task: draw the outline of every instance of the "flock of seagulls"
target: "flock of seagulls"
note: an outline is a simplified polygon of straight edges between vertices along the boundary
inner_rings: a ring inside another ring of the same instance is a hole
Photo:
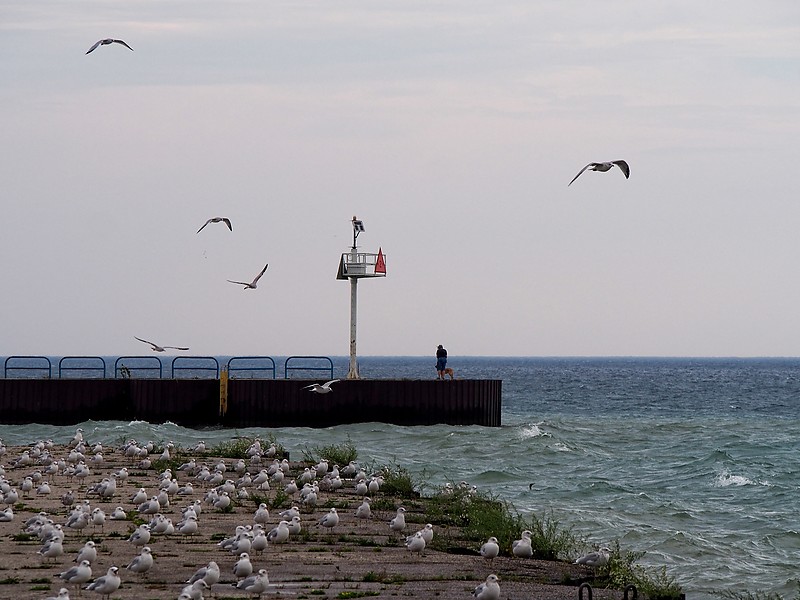
[[[99,47],[114,44],[119,44],[133,51],[133,48],[123,40],[111,38],[97,40],[86,52],[87,56]],[[218,223],[223,222],[231,232],[233,230],[230,218],[217,216],[208,219],[197,231],[198,235],[208,224]],[[244,286],[244,290],[251,289],[257,289],[258,280],[263,276],[267,269],[268,263],[261,272],[250,282],[243,282],[228,280],[229,282]],[[185,351],[190,349],[188,347],[162,346],[136,337],[137,340],[150,345],[152,350],[156,352],[163,352],[167,349],[171,349]]]
[[[630,168],[628,164],[624,159],[604,162],[591,162],[581,169],[575,177],[569,182],[568,187],[585,171],[590,170],[600,172],[606,172],[610,170],[615,166],[619,168],[623,173],[626,179],[630,177]],[[133,48],[124,41],[120,39],[107,38],[96,41],[86,52],[87,55],[99,47],[104,45],[119,44],[124,46],[133,52]],[[226,280],[233,284],[242,285],[244,290],[256,290],[259,279],[264,275],[268,267],[268,263],[255,278],[251,282],[246,282],[231,280]],[[216,223],[224,223],[232,232],[232,225],[229,218],[220,216],[216,216],[208,219],[197,231],[198,235],[207,225]],[[150,342],[144,342],[151,345],[153,351],[161,352],[168,348],[180,350],[188,350],[188,348],[169,346],[160,346]],[[317,393],[325,393],[315,389]]]
[[[229,282],[238,285],[242,285],[244,290],[252,289],[253,290],[257,289],[259,281],[268,269],[268,262],[264,267],[255,277],[252,281],[246,282],[227,280]],[[232,233],[232,225],[231,220],[227,217],[217,216],[208,219],[196,232],[198,235],[208,224],[224,223]],[[186,351],[190,349],[187,347],[167,346],[167,345],[162,346],[135,336],[137,340],[150,345],[152,350],[156,352],[163,352],[167,349]],[[90,52],[99,45],[115,42],[123,43],[122,40],[112,40],[102,40],[98,42],[89,50]]]
[[[342,501],[311,523],[324,535],[335,534],[343,526],[360,527],[367,521],[380,530],[379,518],[371,508],[371,497],[381,493],[383,478],[380,473],[369,474],[354,461],[341,468],[322,458],[316,465],[293,467],[286,458],[280,458],[275,444],[264,445],[256,439],[240,459],[192,457],[178,467],[163,469],[151,490],[144,487],[128,491],[129,467],[138,471],[153,470],[153,458],[174,459],[175,445],[169,442],[160,450],[151,442],[142,444],[132,439],[114,450],[86,442],[80,427],[65,450],[48,441],[38,441],[7,463],[9,472],[23,473],[7,479],[5,467],[0,466],[0,504],[7,504],[8,522],[14,521],[13,506],[19,502],[33,502],[28,496],[60,498],[59,509],[34,515],[23,523],[23,531],[41,542],[38,552],[43,568],[54,567],[71,555],[68,545],[116,520],[130,523],[132,512],[140,524],[118,542],[130,551],[126,559],[118,547],[111,555],[107,540],[96,543],[90,538],[78,548],[73,564],[54,575],[63,587],[47,600],[70,600],[70,590],[94,592],[101,600],[112,597],[123,584],[123,579],[144,580],[157,566],[158,547],[165,536],[201,540],[210,527],[203,524],[204,510],[225,512],[236,506],[235,531],[217,543],[215,559],[188,572],[179,593],[176,589],[177,600],[201,600],[225,584],[256,599],[275,590],[265,569],[258,566],[270,547],[292,543],[310,523],[301,516],[315,510],[320,502],[330,502],[333,496],[321,497],[348,488],[359,504],[345,512]],[[413,560],[425,560],[425,552],[434,540],[434,526],[429,523],[415,531],[410,525],[406,508],[399,505],[391,518],[383,522],[387,537],[404,545]],[[243,519],[241,508],[254,493],[265,494],[275,487],[293,501],[293,506],[272,516],[265,501]],[[473,590],[473,597],[483,600],[500,599],[500,578],[493,572]],[[595,570],[609,564],[610,550],[605,547],[577,559],[574,563]],[[531,532],[526,530],[511,545],[511,558],[532,558]],[[490,537],[479,549],[480,556],[491,564],[504,552],[497,537]],[[105,464],[108,451],[130,464],[117,470],[106,468],[101,481],[93,481],[92,470]],[[440,494],[476,494],[477,488],[462,481],[458,486],[446,485]],[[78,483],[78,489],[58,491],[44,480]],[[130,508],[104,509],[103,504],[124,504],[126,497]],[[234,563],[229,569],[219,567],[226,555]],[[192,450],[200,454],[206,450],[202,440]],[[8,451],[0,441],[0,458]],[[173,523],[170,513],[181,515]]]
[[[259,280],[265,273],[269,265],[267,263],[263,269],[259,273],[251,282],[243,282],[231,280],[226,280],[229,282],[235,284],[244,286],[244,290],[251,289],[257,289],[257,284]],[[225,224],[232,233],[232,225],[229,218],[217,216],[210,218],[198,229],[196,233],[200,233],[207,225],[221,222]]]
[[[268,262],[264,267],[255,277],[252,281],[246,282],[227,280],[229,282],[238,285],[242,285],[244,290],[252,289],[253,290],[257,289],[259,281],[268,269]],[[223,223],[232,233],[232,225],[231,220],[227,217],[217,216],[208,219],[196,232],[198,235],[208,224]],[[187,347],[183,347],[160,345],[135,336],[137,340],[150,345],[152,350],[156,352],[163,352],[167,349],[186,351],[190,349]],[[108,39],[97,42],[89,51],[90,52],[99,45],[117,42],[127,45],[121,40],[114,40]]]

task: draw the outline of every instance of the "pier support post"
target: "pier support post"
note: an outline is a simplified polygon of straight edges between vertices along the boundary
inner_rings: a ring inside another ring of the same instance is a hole
[[[358,278],[350,277],[351,295],[350,325],[349,362],[349,369],[347,379],[359,379],[357,356],[357,347],[356,343],[357,335],[357,288]]]

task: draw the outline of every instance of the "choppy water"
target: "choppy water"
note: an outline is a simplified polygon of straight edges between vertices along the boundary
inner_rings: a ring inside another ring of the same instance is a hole
[[[796,597],[800,537],[800,359],[620,359],[450,358],[459,377],[503,379],[503,426],[499,428],[437,426],[403,427],[372,423],[317,430],[298,428],[194,431],[168,424],[86,422],[87,438],[113,444],[127,438],[169,440],[186,445],[202,438],[212,444],[238,435],[263,436],[270,432],[296,457],[303,449],[353,440],[361,461],[403,465],[431,485],[464,480],[503,495],[522,512],[549,513],[597,545],[618,539],[623,549],[646,551],[642,565],[665,565],[691,598],[707,598],[719,590],[779,592],[788,598]],[[430,377],[434,371],[432,358],[361,358],[362,377]],[[0,425],[0,436],[8,443],[24,443],[47,437],[64,442],[74,434],[74,427]],[[336,358],[336,376],[346,373],[345,360]]]

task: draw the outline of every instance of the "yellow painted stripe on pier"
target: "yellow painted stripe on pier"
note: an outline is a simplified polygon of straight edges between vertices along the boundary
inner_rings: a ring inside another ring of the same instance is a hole
[[[219,415],[222,416],[226,414],[228,406],[228,371],[226,368],[222,368],[220,372],[220,377],[219,381],[220,387],[220,394]]]

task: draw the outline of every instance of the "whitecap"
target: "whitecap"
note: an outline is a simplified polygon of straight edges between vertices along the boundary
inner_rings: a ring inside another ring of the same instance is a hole
[[[541,423],[537,424],[535,423],[521,429],[520,435],[523,439],[539,437],[550,437],[550,434],[542,431],[539,426]]]
[[[140,420],[132,420],[127,425],[121,424],[115,426],[115,429],[126,429],[130,427],[140,426],[144,425],[145,426],[149,426],[150,424],[149,422]]]
[[[755,482],[744,476],[731,474],[727,469],[717,474],[715,478],[714,484],[716,487],[741,486],[753,484]]]

